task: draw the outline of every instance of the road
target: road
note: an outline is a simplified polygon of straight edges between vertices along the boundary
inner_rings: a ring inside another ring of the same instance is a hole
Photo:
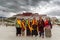
[[[60,26],[54,25],[51,31],[52,31],[52,37],[50,38],[45,38],[47,37],[43,38],[36,36],[38,37],[30,37],[32,36],[28,37],[23,36],[25,37],[21,36],[22,37],[18,36],[18,37],[15,35],[16,31],[15,27],[11,27],[7,26],[9,27],[3,26],[0,25],[0,40],[60,40]]]

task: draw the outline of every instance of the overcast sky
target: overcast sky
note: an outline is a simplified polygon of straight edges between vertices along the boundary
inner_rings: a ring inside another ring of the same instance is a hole
[[[26,11],[31,12],[35,12],[41,14],[48,14],[50,16],[55,16],[59,18],[60,16],[60,0],[0,0],[0,16],[8,17],[12,17],[11,16],[16,14],[20,12]]]

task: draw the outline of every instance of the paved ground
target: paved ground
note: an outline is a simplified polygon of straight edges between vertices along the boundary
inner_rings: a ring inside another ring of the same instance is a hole
[[[16,30],[15,27],[9,27],[1,26],[0,24],[0,40],[60,40],[60,27],[56,25],[54,26],[53,27],[52,32],[52,36],[53,37],[49,38],[44,37],[46,38],[37,37],[39,36],[35,37],[22,37],[24,36],[20,37],[21,36],[16,37],[15,32],[16,34]]]

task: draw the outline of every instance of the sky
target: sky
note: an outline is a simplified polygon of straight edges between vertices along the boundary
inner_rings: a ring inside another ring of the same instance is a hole
[[[50,16],[57,16],[55,17],[60,18],[60,0],[0,0],[0,16],[6,17],[10,17],[17,14],[21,12],[26,12],[24,11],[29,12],[35,12],[41,14],[46,14]]]

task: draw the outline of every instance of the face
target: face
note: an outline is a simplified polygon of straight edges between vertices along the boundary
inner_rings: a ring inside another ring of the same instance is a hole
[[[18,17],[17,20],[20,20]]]
[[[28,20],[30,20],[29,17]]]
[[[36,20],[35,16],[33,19]]]
[[[49,18],[46,18],[46,20],[49,20]]]
[[[42,20],[42,17],[39,17],[39,20]]]

